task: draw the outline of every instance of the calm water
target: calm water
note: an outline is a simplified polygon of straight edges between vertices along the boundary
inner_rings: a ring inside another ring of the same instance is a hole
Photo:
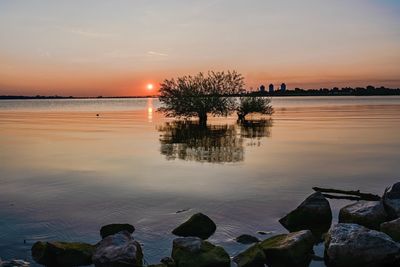
[[[276,111],[271,120],[255,121],[246,125],[236,125],[235,117],[210,119],[208,129],[200,130],[194,123],[184,124],[167,119],[155,112],[160,103],[155,99],[36,100],[0,101],[0,255],[3,259],[18,258],[30,258],[30,247],[36,240],[54,240],[99,242],[99,229],[104,224],[118,222],[130,222],[137,228],[135,236],[143,245],[147,262],[154,263],[169,254],[173,237],[169,231],[194,212],[203,212],[215,220],[219,228],[210,240],[225,247],[232,256],[246,247],[231,240],[242,233],[255,234],[259,230],[277,233],[286,232],[276,221],[295,207],[312,192],[313,186],[355,189],[381,194],[386,186],[400,179],[400,97],[289,97],[272,99]],[[335,216],[345,201],[331,201]],[[322,255],[322,246],[316,246],[317,254]],[[319,262],[312,262],[310,266],[324,266]],[[189,211],[176,214],[182,208]]]

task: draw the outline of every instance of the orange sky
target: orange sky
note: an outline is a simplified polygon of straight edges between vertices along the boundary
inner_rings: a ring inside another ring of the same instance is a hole
[[[6,0],[0,2],[0,95],[72,95],[76,96],[145,95],[156,93],[157,84],[165,78],[211,70],[237,70],[245,76],[247,88],[255,88],[262,84],[287,82],[289,88],[310,88],[372,85],[377,86],[400,87],[400,5],[398,1],[389,0],[309,1],[286,0],[282,1],[236,1],[220,0],[198,1],[127,1],[119,0],[114,2],[89,0],[84,2],[43,0],[35,3]],[[156,85],[154,91],[148,91],[146,86],[149,82]]]

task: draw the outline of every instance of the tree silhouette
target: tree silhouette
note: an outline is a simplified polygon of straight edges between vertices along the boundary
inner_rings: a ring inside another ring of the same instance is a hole
[[[245,120],[245,116],[251,113],[260,113],[266,115],[270,115],[273,113],[273,109],[270,103],[270,98],[264,97],[258,97],[252,96],[250,97],[241,97],[240,99],[240,103],[237,109],[238,120],[241,121]]]
[[[244,92],[244,81],[242,75],[235,71],[221,72],[210,71],[206,74],[200,73],[194,76],[185,76],[174,79],[166,80],[161,84],[159,100],[164,106],[158,109],[168,117],[176,117],[181,118],[198,117],[201,125],[205,125],[207,120],[207,114],[219,116],[226,116],[234,111],[236,107],[236,100],[230,95],[235,95]]]

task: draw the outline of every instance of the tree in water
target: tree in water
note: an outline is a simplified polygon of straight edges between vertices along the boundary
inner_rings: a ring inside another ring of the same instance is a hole
[[[236,108],[236,99],[230,96],[244,92],[244,81],[243,76],[235,71],[219,72],[210,71],[206,74],[200,73],[194,76],[184,76],[173,79],[167,79],[161,84],[159,100],[164,106],[158,109],[168,117],[176,117],[181,118],[198,117],[200,125],[206,125],[207,119],[207,115],[210,114],[217,116],[226,116],[232,113]]]
[[[251,96],[247,97],[242,97],[240,98],[240,102],[237,108],[237,113],[239,122],[240,121],[244,121],[246,116],[247,115],[253,113],[259,113],[265,115],[272,115],[274,111],[272,107],[270,98],[264,97],[258,97]]]

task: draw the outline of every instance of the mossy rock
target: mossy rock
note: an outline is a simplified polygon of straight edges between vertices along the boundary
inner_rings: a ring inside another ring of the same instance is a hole
[[[83,266],[92,264],[92,258],[95,248],[94,246],[89,244],[84,243],[52,242],[43,242],[39,241],[34,244],[31,249],[32,257],[37,263],[48,266],[58,266],[62,267],[75,266]]]
[[[222,247],[216,246],[206,241],[202,241],[200,238],[194,237],[187,237],[183,238],[178,238],[174,240],[173,244],[172,257],[175,262],[177,267],[230,267],[230,259],[229,255]]]
[[[193,236],[194,237],[198,237],[202,239],[206,239],[210,237],[216,230],[216,224],[207,216],[201,213],[198,213],[193,215],[185,222],[173,230],[172,233],[175,235],[185,237]]]
[[[309,262],[311,261],[311,257],[313,253],[313,248],[315,241],[313,234],[308,230],[302,230],[304,231],[293,232],[295,233],[277,235],[267,239],[259,243],[259,247],[263,250],[268,266],[308,266]]]
[[[266,260],[265,254],[261,248],[258,244],[252,246],[246,250],[242,252],[233,258],[233,260],[237,265],[237,267],[264,267]]]
[[[123,231],[127,231],[132,234],[135,230],[135,228],[133,225],[129,224],[111,224],[101,227],[100,232],[100,234],[102,238],[103,239],[108,236],[113,235],[119,232]]]

